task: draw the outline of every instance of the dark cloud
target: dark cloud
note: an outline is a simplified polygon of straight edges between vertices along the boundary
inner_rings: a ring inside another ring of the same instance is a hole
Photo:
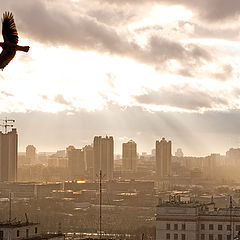
[[[158,91],[149,90],[146,94],[134,96],[138,103],[142,104],[175,107],[188,110],[199,110],[203,108],[208,109],[215,108],[213,107],[219,106],[228,105],[228,101],[221,97],[213,96],[209,93],[204,92],[196,89],[192,90],[187,87],[180,87],[179,85],[179,89],[161,89]]]
[[[184,44],[177,41],[169,40],[163,36],[151,35],[146,46],[140,46],[130,34],[121,33],[115,28],[98,21],[99,17],[97,18],[86,14],[71,16],[71,14],[63,9],[48,7],[45,1],[37,1],[24,0],[11,5],[16,16],[16,21],[19,28],[23,33],[25,37],[42,43],[56,46],[61,45],[67,45],[75,49],[84,50],[97,51],[101,53],[111,54],[125,57],[129,57],[139,62],[152,65],[157,69],[167,70],[167,65],[163,65],[169,60],[177,60],[181,64],[188,68],[188,72],[194,72],[195,68],[204,63],[203,61],[211,61],[211,54],[201,47],[194,44]],[[64,62],[70,59],[64,59],[63,55]]]

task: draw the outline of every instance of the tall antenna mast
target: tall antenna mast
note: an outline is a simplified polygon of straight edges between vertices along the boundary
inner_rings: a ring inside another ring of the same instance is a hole
[[[4,132],[6,135],[8,131],[8,127],[12,128],[13,126],[14,125],[10,123],[14,123],[16,121],[14,119],[10,119],[4,118],[6,119],[0,119],[0,122],[3,124],[0,124],[0,126],[4,128]]]
[[[100,193],[99,204],[99,232],[100,230],[99,235],[99,239],[101,240],[102,236],[102,170],[100,170],[99,175],[99,189]]]
[[[230,207],[229,205],[230,211],[230,239],[232,240],[234,237],[233,230],[234,232],[233,228],[233,224],[232,213],[233,204],[232,200],[232,196],[230,196]]]
[[[11,204],[12,206],[11,199],[11,192],[9,192],[9,223],[11,223],[11,209],[12,211],[11,207],[12,208]]]

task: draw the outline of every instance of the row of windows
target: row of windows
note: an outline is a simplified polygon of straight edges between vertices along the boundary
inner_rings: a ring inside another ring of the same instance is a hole
[[[28,237],[29,233],[29,229],[26,229],[26,237]],[[38,230],[36,226],[34,231],[36,235],[38,232]],[[17,234],[16,232],[18,238],[20,235],[20,230],[17,230]]]
[[[173,228],[171,229],[171,224],[167,223],[166,226],[166,230],[182,230],[186,230],[186,224],[173,224]],[[208,224],[208,226],[204,224],[201,224],[200,229],[203,230],[214,230],[214,224]],[[224,226],[222,224],[218,224],[217,226],[217,230],[222,231],[220,230],[224,230]],[[236,231],[240,231],[240,225],[236,225],[235,227]],[[228,231],[232,230],[231,229],[231,225],[226,225]]]
[[[217,230],[221,230],[219,231],[223,230],[223,228],[224,226],[220,224],[217,225]],[[203,230],[207,229],[207,225],[203,224],[201,224],[201,230]],[[209,230],[214,230],[214,226],[213,224],[209,224],[208,227]],[[235,227],[236,231],[240,231],[240,225],[236,225]],[[225,225],[227,226],[227,230],[230,231],[231,229],[231,225]]]
[[[186,225],[185,224],[181,224],[181,228],[177,225],[179,224],[174,224],[173,228],[174,226],[173,230],[186,230]],[[171,224],[166,224],[166,228],[167,230],[171,230]]]
[[[208,240],[206,239],[211,240],[216,240],[214,239],[219,240],[223,240],[223,235],[219,234],[216,236],[215,236],[212,234],[207,235],[201,234],[200,236],[200,240]],[[226,237],[227,240],[231,240],[231,235],[227,235],[227,239]]]
[[[223,235],[220,235],[220,234],[216,236],[215,236],[212,234],[207,235],[201,234],[200,236],[200,240],[223,240]],[[186,240],[186,235],[184,234],[174,234],[172,235],[174,240]],[[171,239],[171,235],[170,233],[166,233],[166,239]],[[227,240],[231,240],[231,235],[227,235]]]
[[[186,240],[186,235],[184,234],[173,234],[173,239],[176,240]],[[171,239],[171,234],[169,233],[166,234],[166,239]]]

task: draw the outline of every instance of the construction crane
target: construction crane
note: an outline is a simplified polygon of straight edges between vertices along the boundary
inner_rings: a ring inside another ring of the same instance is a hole
[[[3,124],[0,124],[0,126],[4,128],[4,132],[6,135],[8,131],[8,127],[12,128],[13,126],[12,122],[13,123],[16,121],[12,119],[8,119],[6,118],[4,119],[0,119],[0,122]]]

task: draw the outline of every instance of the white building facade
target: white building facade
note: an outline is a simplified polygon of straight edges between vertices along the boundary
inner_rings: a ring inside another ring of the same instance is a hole
[[[180,202],[169,202],[161,203],[157,206],[156,223],[156,240],[230,240],[237,239],[240,229],[240,208],[233,208],[215,209],[213,203],[207,204],[185,203],[178,201]]]

